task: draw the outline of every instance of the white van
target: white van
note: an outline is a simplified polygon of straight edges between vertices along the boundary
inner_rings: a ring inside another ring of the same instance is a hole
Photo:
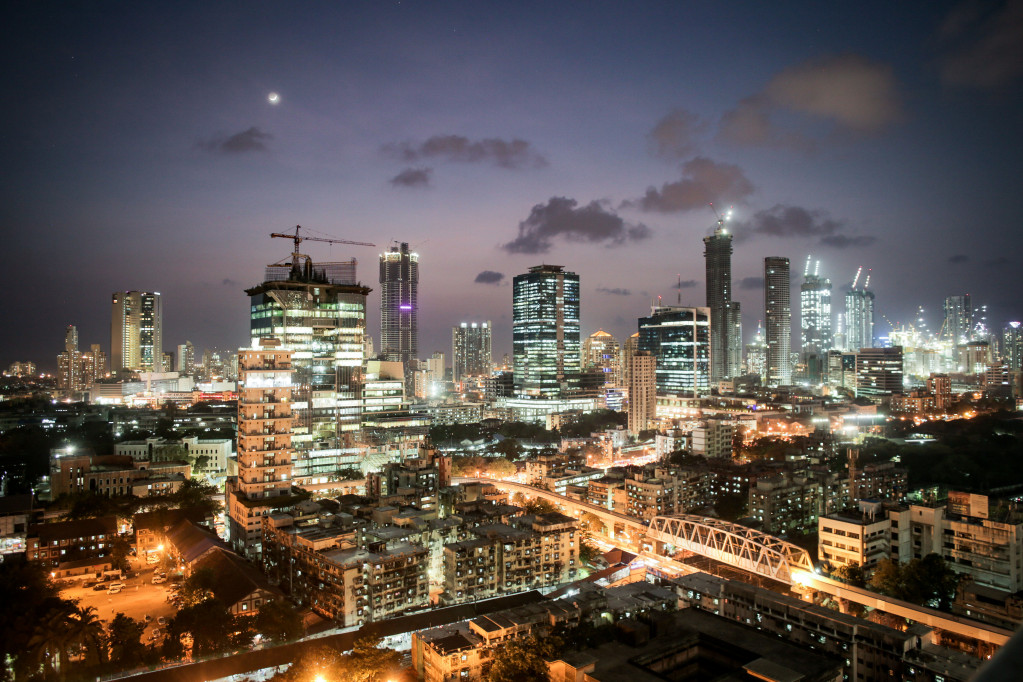
[[[108,586],[107,591],[108,594],[117,594],[126,586],[122,583],[116,582],[118,583],[113,583]]]

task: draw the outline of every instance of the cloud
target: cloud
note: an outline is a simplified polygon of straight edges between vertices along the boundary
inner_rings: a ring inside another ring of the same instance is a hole
[[[397,187],[429,187],[432,168],[407,168],[399,173],[390,180],[390,184]]]
[[[547,203],[535,205],[526,219],[519,224],[519,233],[516,239],[501,246],[509,253],[545,253],[550,250],[553,240],[558,237],[571,242],[603,243],[609,246],[618,246],[630,241],[636,241],[648,238],[651,231],[644,225],[627,223],[613,211],[595,201],[579,208],[576,200],[564,197],[552,197]]]
[[[1023,75],[1023,0],[1006,0],[998,3],[964,3],[952,10],[941,27],[939,38],[946,52],[941,58],[939,66],[942,79],[947,85],[982,90],[995,90],[1010,85]]]
[[[549,165],[547,159],[532,148],[529,142],[519,139],[505,140],[498,138],[488,138],[474,141],[459,135],[436,135],[419,144],[408,142],[387,144],[381,149],[385,154],[399,158],[407,162],[414,162],[426,159],[434,159],[451,162],[472,163],[491,163],[497,166],[510,169],[527,168],[541,168]]]
[[[679,281],[677,280],[672,284],[672,288],[677,290],[680,289],[693,288],[699,285],[698,284],[697,280],[683,280]]]
[[[475,283],[488,284],[495,285],[501,283],[505,277],[503,273],[490,270],[484,270],[477,274],[474,280]]]
[[[198,147],[210,152],[226,154],[235,154],[262,151],[267,151],[266,141],[273,139],[273,135],[253,126],[246,130],[229,136],[218,135],[208,140],[197,143]]]
[[[862,133],[878,133],[902,117],[902,105],[897,82],[890,67],[854,54],[846,54],[811,60],[785,69],[772,78],[762,91],[740,101],[736,108],[725,113],[719,124],[718,139],[737,145],[779,147],[808,151],[814,149],[815,141],[803,134],[786,128],[776,119],[792,114],[823,122],[843,131]]]
[[[595,290],[599,293],[602,293],[619,296],[628,296],[632,295],[632,291],[628,289],[622,288],[613,288],[599,287]]]
[[[850,236],[839,234],[822,237],[818,243],[822,246],[837,248],[845,248],[852,247],[856,248],[869,246],[873,244],[877,241],[876,237],[864,235],[856,236]]]
[[[675,108],[658,121],[647,137],[655,155],[669,159],[681,159],[693,153],[696,148],[694,137],[704,130],[706,126],[696,114],[680,108]]]
[[[951,264],[962,264],[967,262],[970,260],[968,255],[963,254],[957,254],[950,256],[946,261]]]
[[[763,277],[744,277],[739,282],[739,288],[744,290],[761,289],[764,287],[764,281]]]
[[[1010,259],[1004,256],[1001,256],[985,261],[984,265],[988,267],[995,267],[1002,266],[1006,265],[1010,263]]]
[[[754,187],[737,165],[716,162],[705,157],[695,157],[682,165],[682,178],[677,181],[663,184],[659,190],[650,186],[643,197],[623,202],[621,208],[636,208],[649,212],[671,213],[706,208],[709,203],[730,202],[740,202],[753,193]]]
[[[240,286],[239,282],[229,278],[226,278],[222,280],[222,285],[229,286]]]
[[[757,211],[749,221],[737,222],[733,230],[738,239],[744,239],[752,236],[816,238],[821,246],[839,248],[867,246],[875,242],[876,238],[864,235],[850,236],[842,233],[846,226],[844,222],[832,219],[826,211],[812,210],[797,206],[776,204],[773,208]]]

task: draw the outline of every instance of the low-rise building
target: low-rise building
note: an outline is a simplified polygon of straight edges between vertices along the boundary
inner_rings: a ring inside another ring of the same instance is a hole
[[[708,419],[701,425],[692,430],[692,453],[709,458],[731,458],[733,450],[733,440],[735,429],[733,421],[724,419]]]
[[[890,523],[879,502],[862,504],[860,510],[850,510],[823,516],[818,519],[818,559],[836,568],[844,566],[857,565],[869,570],[889,554],[890,540],[889,535]]]
[[[82,454],[69,454],[58,449],[51,455],[50,492],[51,498],[83,492],[90,492],[110,497],[132,495],[139,497],[174,493],[191,475],[191,467],[187,461],[179,460],[155,461],[137,461],[128,456],[109,455],[97,456]]]
[[[844,680],[902,679],[935,680],[965,680],[971,677],[983,661],[965,657],[953,651],[930,643],[931,629],[917,625],[902,631],[845,614],[767,589],[702,573],[697,573],[673,580],[679,600],[679,608],[706,611],[744,624],[782,638],[791,643],[813,648],[838,657],[843,661]],[[929,670],[946,671],[946,677],[932,675]]]
[[[110,553],[111,545],[118,536],[116,516],[31,525],[27,531],[25,557],[31,561],[38,561],[49,567],[56,568],[63,562],[106,556]]]
[[[428,550],[405,541],[403,537],[365,542],[357,528],[334,525],[318,525],[296,526],[294,516],[287,514],[272,514],[264,520],[263,561],[268,574],[297,601],[346,628],[390,617],[427,606],[429,598],[428,568]]]

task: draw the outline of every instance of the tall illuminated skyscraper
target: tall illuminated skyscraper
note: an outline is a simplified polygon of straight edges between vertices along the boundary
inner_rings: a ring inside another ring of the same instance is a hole
[[[111,370],[115,372],[131,371],[148,372],[163,372],[162,319],[162,298],[159,292],[126,291],[114,293],[112,297],[111,340]]]
[[[621,386],[621,373],[620,369],[621,351],[618,343],[611,334],[602,330],[598,330],[583,341],[582,352],[582,363],[584,368],[598,368],[604,373],[604,386]]]
[[[704,237],[706,274],[706,302],[711,312],[711,381],[715,382],[741,374],[742,337],[740,303],[731,299],[732,285],[731,263],[732,247],[732,235],[724,228],[724,220],[720,219],[713,235]]]
[[[308,257],[299,253],[287,279],[269,280],[244,292],[250,297],[250,327],[252,347],[258,347],[260,340],[272,338],[279,340],[280,347],[291,352],[291,406],[294,418],[292,441],[295,449],[294,474],[296,479],[332,474],[341,467],[339,451],[361,427],[361,393],[366,317],[366,298],[371,289],[354,281],[354,272],[345,272],[332,276],[330,268],[315,267]]]
[[[851,288],[845,295],[845,350],[857,351],[862,348],[872,348],[874,344],[874,306],[875,298],[873,292],[868,290],[870,274],[864,281],[862,287],[858,287],[861,271],[858,271]]]
[[[406,393],[411,396],[414,382],[415,363],[418,357],[418,254],[409,251],[409,244],[402,242],[380,256],[381,314],[381,353],[386,360],[403,362],[406,381]]]
[[[1003,331],[1002,342],[1002,358],[1010,371],[1019,371],[1023,370],[1023,325],[1018,321],[1011,321],[1005,327]]]
[[[973,309],[970,294],[947,296],[944,303],[945,321],[945,337],[951,340],[953,346],[960,346],[970,341],[973,330]]]
[[[464,322],[452,329],[452,335],[453,381],[457,382],[466,376],[485,376],[490,374],[492,366],[492,325],[490,321],[479,323],[475,322],[469,323]]]
[[[765,297],[765,318],[767,353],[767,382],[769,386],[791,385],[791,306],[790,283],[790,260],[785,257],[766,257],[764,275]]]
[[[813,264],[809,255],[804,270],[804,281],[800,287],[800,305],[801,361],[806,364],[811,379],[816,382],[822,379],[826,365],[827,351],[831,349],[833,338],[832,330],[831,297],[832,285],[829,279],[819,276],[819,261]]]
[[[580,309],[579,276],[557,265],[532,266],[527,273],[515,276],[513,280],[513,334],[514,384],[516,393],[546,398],[558,398],[579,386],[580,363]]]
[[[73,399],[83,388],[83,384],[81,354],[78,348],[78,335],[77,328],[73,325],[68,325],[65,335],[64,351],[58,355],[58,367],[57,386],[62,396]]]
[[[648,352],[656,357],[656,377],[657,393],[693,397],[710,394],[711,326],[711,310],[706,307],[655,306],[648,317],[639,318],[639,350]]]

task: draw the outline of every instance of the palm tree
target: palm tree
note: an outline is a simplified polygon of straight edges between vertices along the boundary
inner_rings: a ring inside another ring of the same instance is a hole
[[[108,645],[105,630],[97,615],[96,608],[90,607],[76,607],[72,616],[74,643],[84,650],[86,662],[93,665],[103,664],[107,661]]]
[[[59,677],[68,662],[68,651],[72,644],[70,621],[76,607],[74,603],[65,600],[61,600],[40,619],[28,644],[29,654],[35,665],[42,669],[44,678],[52,674]]]

